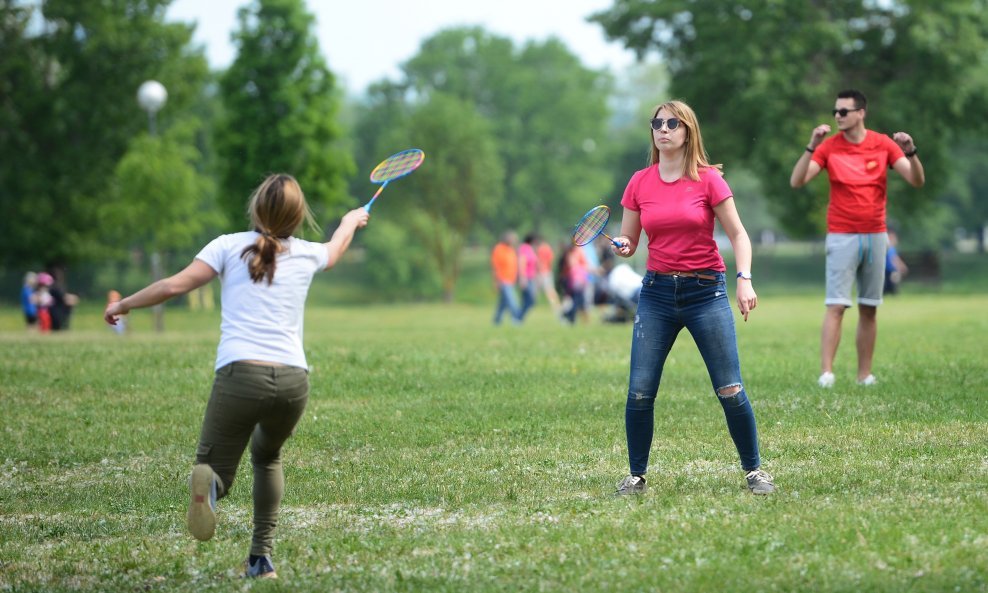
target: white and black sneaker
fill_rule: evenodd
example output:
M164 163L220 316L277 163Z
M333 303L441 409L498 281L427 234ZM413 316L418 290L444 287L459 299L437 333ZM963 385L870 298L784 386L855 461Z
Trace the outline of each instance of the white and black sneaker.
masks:
M635 475L629 475L618 483L614 495L617 496L644 494L647 488L646 482L643 476Z
M277 579L278 577L270 557L268 556L258 556L250 555L245 562L245 567L243 576L246 578L265 579Z
M773 480L772 476L760 469L755 469L746 473L746 485L752 494L761 495L765 495L773 493L776 489Z

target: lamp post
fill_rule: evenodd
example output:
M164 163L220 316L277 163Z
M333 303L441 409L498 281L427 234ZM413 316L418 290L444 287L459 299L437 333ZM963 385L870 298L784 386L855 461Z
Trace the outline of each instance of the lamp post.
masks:
M163 107L167 100L167 92L165 88L159 81L149 80L141 84L137 93L137 102L148 114L149 135L156 136L156 114ZM154 282L162 278L161 257L155 241L152 243L153 250L150 256L152 278ZM155 330L160 333L164 331L164 312L162 303L152 307Z
M138 90L137 99L140 106L148 113L149 121L149 132L152 136L156 135L156 113L163 107L167 100L167 92L164 86L160 83L152 79L141 84Z

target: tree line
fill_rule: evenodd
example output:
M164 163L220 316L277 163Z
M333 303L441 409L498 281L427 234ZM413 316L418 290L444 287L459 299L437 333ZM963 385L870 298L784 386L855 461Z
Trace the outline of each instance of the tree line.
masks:
M229 69L211 73L201 50L192 43L194 24L165 22L169 0L0 1L0 233L0 264L4 269L99 262L120 266L140 254L165 253L173 269L185 264L209 236L246 227L245 202L252 188L270 171L285 171L297 176L320 220L331 220L373 192L366 175L385 156L411 146L426 150L426 164L383 197L361 245L377 263L365 269L368 284L410 298L453 298L465 246L487 244L506 227L560 238L586 208L603 202L617 209L625 181L646 162L649 108L667 97L683 98L698 111L712 160L723 163L742 210L762 212L751 220L796 239L821 235L827 188L823 182L795 192L788 187L788 174L813 126L828 120L836 90L854 86L869 94L869 127L884 132L908 130L922 150L930 184L920 193L891 186L890 209L908 240L944 245L957 228L978 229L988 217L983 180L976 170L987 154L988 91L988 13L984 1L806 2L691 0L615 0L613 7L591 17L611 38L638 52L644 64L614 75L589 68L557 38L519 44L475 26L441 30L426 39L395 80L380 80L358 98L346 93L330 70L314 35L314 20L303 0L250 0L240 9L233 39L238 54ZM139 85L149 78L164 83L169 97L153 134L134 96Z

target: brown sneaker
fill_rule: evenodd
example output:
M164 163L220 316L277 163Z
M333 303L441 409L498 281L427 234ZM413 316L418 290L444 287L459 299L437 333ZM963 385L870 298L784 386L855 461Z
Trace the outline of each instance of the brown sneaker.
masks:
M216 516L215 512L217 496L217 487L215 474L209 465L203 464L194 465L190 478L190 486L191 498L187 515L187 525L190 532L197 540L206 541L213 537L216 525Z

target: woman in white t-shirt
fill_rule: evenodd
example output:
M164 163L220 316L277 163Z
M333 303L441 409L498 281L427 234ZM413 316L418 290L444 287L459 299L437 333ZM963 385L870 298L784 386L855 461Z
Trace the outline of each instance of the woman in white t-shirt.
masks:
M103 317L111 326L132 309L149 307L194 290L219 276L221 281L222 322L212 392L208 402L190 481L191 499L187 517L188 528L195 538L208 541L215 533L215 502L230 492L242 454L250 441L254 480L254 532L245 571L247 577L277 578L271 559L274 532L284 488L280 448L291 435L304 410L309 392L308 367L302 344L304 304L314 274L333 266L347 249L357 229L366 226L370 215L361 207L347 213L328 243L309 242L292 236L305 221L317 228L300 186L293 177L281 173L269 176L252 194L248 208L254 230L220 236L209 243L183 271L152 284L130 296L108 304Z

